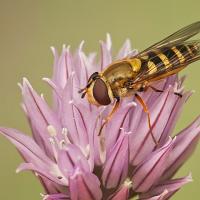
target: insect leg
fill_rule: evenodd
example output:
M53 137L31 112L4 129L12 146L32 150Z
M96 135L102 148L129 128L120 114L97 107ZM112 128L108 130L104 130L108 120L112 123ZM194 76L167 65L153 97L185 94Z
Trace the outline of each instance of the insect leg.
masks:
M154 142L157 147L158 143L156 139L153 134L151 123L150 118L150 114L148 108L146 104L140 96L136 93L135 96L136 98L142 106L145 113L147 113L148 120L149 130L150 128L150 133Z
M181 98L182 98L183 95L177 92L174 92L174 94Z
M160 93L164 92L164 90L160 90L152 86L149 86L150 88L156 92L160 92ZM177 92L174 92L174 94L181 98L182 96L183 95Z
M116 98L116 101L111 111L106 118L105 118L103 123L98 134L98 136L101 135L102 130L105 125L110 121L113 115L117 110L119 108L120 102L120 98Z
M165 91L161 90L160 90L152 86L149 86L153 91L162 93L163 92Z

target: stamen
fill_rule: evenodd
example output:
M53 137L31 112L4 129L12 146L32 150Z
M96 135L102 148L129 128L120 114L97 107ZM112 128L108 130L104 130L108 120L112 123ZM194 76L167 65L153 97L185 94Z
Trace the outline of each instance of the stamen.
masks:
M129 179L131 178L127 178L124 182L123 185L128 188L131 188L133 184L133 182Z
M55 137L57 135L56 128L55 130L54 126L50 125L47 126L47 131L49 132L50 136Z
M105 138L102 133L99 137L99 141L98 139L99 143L99 146L100 150L99 155L100 153L100 158L103 164L106 158L106 153L105 142Z
M56 160L57 162L58 158L58 155L55 144L56 143L54 138L49 138L50 143L52 146L53 153Z
M67 128L63 128L61 133L63 134L65 141L67 144L70 143L71 143L68 137L68 132Z

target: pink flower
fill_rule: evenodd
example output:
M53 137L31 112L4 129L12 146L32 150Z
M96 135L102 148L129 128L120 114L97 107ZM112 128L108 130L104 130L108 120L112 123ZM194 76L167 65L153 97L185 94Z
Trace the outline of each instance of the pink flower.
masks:
M81 99L78 90L84 87L89 76L96 71L100 71L112 62L110 37L108 34L106 42L101 42L101 59L97 63L95 52L87 55L83 52L83 41L75 53L71 53L70 48L64 46L60 57L56 49L52 48L54 59L54 69L52 79L44 78L53 90L53 108L49 106L43 97L37 94L25 77L20 87L22 92L23 102L22 106L32 130L32 138L14 129L1 127L0 132L15 145L25 161L18 167L17 172L24 170L32 170L44 187L43 199L50 200L99 200L103 199L116 200L125 200L137 195L138 199L153 200L168 199L184 185L192 180L191 175L173 180L174 175L193 152L198 142L200 134L200 118L197 119L175 137L171 138L172 132L184 104L192 93L183 91L182 84L184 79L178 79L176 75L156 83L156 87L164 90L163 94L150 91L141 94L148 106L150 111L153 131L155 137L159 143L158 147L153 142L147 122L147 117L140 105L136 105L133 97L123 100L120 108L103 130L102 136L97 136L103 120L111 106L98 108L88 103L86 99ZM119 52L115 59L123 58L128 54L136 54L137 50L132 50L128 39ZM174 90L183 94L182 99L174 94Z

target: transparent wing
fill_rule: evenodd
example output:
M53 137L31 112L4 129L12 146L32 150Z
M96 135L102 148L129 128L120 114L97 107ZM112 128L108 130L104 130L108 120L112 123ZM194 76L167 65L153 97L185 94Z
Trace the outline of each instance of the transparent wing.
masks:
M193 62L194 62L200 59L200 40L196 40L192 41L181 42L179 50L184 52L182 55L184 60L180 63L180 60L178 59L176 54L168 59L169 55L167 55L171 46L160 48L159 50L162 54L166 55L166 60L162 60L161 62L156 64L156 66L152 61L152 64L148 66L147 64L146 65L136 77L133 82L133 84L136 84L141 83L145 81L153 81L161 79L169 76L176 73L186 66ZM184 49L182 48L186 48L189 47L194 47L196 48L194 54L190 51L183 51ZM151 61L156 57L150 57L152 58L146 60L146 64L150 61ZM156 56L158 55L157 53Z
M149 47L143 51L138 54L139 55L144 55L153 49L156 49L171 45L175 45L182 42L187 40L200 32L200 21L199 21L185 27L181 29L169 36Z

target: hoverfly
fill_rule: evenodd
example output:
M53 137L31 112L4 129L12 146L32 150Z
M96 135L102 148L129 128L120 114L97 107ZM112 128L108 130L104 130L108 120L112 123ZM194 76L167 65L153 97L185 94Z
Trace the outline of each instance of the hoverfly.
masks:
M157 43L156 43L145 50L132 57L126 57L110 64L106 69L101 72L96 72L92 74L88 80L86 87L80 90L79 93L82 93L82 99L86 95L90 103L98 106L111 104L115 100L113 108L106 118L101 128L100 133L102 129L116 111L120 104L120 99L131 95L135 95L135 97L143 107L143 109L147 114L150 131L154 142L157 143L152 131L150 119L150 114L146 104L138 93L146 91L149 88L157 92L164 92L153 87L152 83L170 76L177 73L191 63L200 59L200 40L187 40L200 32L200 22L196 22L181 29ZM181 94L175 93L175 95L179 95L181 98Z

